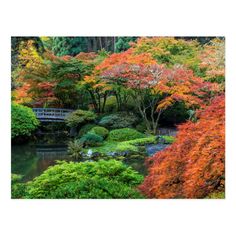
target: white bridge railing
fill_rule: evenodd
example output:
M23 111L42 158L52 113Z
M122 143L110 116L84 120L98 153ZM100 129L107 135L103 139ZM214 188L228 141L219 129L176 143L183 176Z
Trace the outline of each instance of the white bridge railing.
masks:
M74 111L70 109L51 108L33 108L33 111L38 119L41 121L48 121L63 122L66 116L67 115L72 112Z

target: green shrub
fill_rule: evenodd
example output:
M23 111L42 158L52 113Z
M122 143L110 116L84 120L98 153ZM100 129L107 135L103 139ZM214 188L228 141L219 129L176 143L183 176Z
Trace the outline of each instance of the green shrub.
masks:
M102 139L104 139L108 136L109 132L109 130L103 127L99 126L96 126L94 127L88 132L93 133L94 133L104 138Z
M73 140L75 141L70 141L68 144L68 152L70 156L76 160L81 159L82 157L82 152L83 144L78 140Z
M79 131L78 136L81 137L87 133L94 127L97 125L95 124L87 124L83 126L82 126Z
M92 133L88 132L88 133L84 135L79 139L80 143L84 144L83 145L83 146L88 147L98 146L101 145L101 144L103 140L104 139L100 136L94 133Z
M96 115L95 113L91 111L87 111L78 109L78 110L75 111L69 114L65 119L66 124L70 127L77 127L82 124L88 123L95 120L97 116Z
M35 131L39 124L39 122L36 117L34 113L31 108L26 107L18 104L14 104L14 102L11 106L11 137L12 139L23 136L24 137L28 137Z
M25 194L26 186L25 184L21 182L23 176L22 175L12 174L11 177L11 198L14 199L18 199L23 198Z
M107 161L103 160L95 162L82 162L76 163L72 162L68 163L63 161L54 166L50 167L39 176L32 181L28 183L26 198L41 199L63 199L67 198L76 199L109 199L113 198L117 199L132 198L143 198L141 194L135 189L143 180L143 176L140 175L130 167L128 167L120 161L112 160Z
M99 125L105 127L109 129L127 128L130 128L134 126L137 123L138 119L133 113L119 112L120 113L116 113L105 116L100 120Z
M121 128L123 129L118 129L112 130L109 134L109 140L116 141L126 141L134 139L143 138L145 137L145 135L141 133L134 129L128 128Z

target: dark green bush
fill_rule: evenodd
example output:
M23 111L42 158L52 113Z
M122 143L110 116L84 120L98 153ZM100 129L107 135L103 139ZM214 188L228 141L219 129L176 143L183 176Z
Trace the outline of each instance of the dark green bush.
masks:
M102 141L103 141L103 137L100 136L94 133L92 133L88 132L88 133L82 136L79 140L79 142L83 144L84 147L92 147L101 145Z
M94 127L88 132L93 133L94 133L104 138L102 139L104 139L108 136L109 132L109 130L103 127L99 126L96 126Z
M97 125L95 124L87 124L83 126L82 126L79 131L78 136L81 137L87 133L94 127Z
M34 131L35 131L39 124L39 122L36 117L34 113L31 108L26 107L18 104L14 104L14 102L11 106L11 138L14 139L20 137L27 137L31 136Z
M133 113L119 112L120 113L116 113L105 116L100 120L99 125L102 126L103 126L109 129L127 128L131 128L132 127L137 123L138 119Z
M128 128L121 128L123 129L118 129L112 130L109 134L109 135L108 139L114 141L126 141L136 139L143 138L146 136L142 133L141 133L134 129Z
M112 160L107 161L103 160L95 162L84 162L74 163L72 162L68 163L63 161L54 166L50 167L39 176L32 181L28 183L26 198L32 198L36 199L40 198L47 199L63 199L67 198L76 199L109 199L113 198L117 199L132 198L143 198L141 194L135 189L143 180L143 176L140 175L130 167L128 167L120 161Z
M135 128L136 130L142 133L145 133L147 129L145 122L142 122L138 124Z
M96 115L95 113L91 111L87 111L78 109L78 110L75 111L69 114L65 119L66 124L70 127L77 127L81 125L82 124L88 123L95 120L97 116Z

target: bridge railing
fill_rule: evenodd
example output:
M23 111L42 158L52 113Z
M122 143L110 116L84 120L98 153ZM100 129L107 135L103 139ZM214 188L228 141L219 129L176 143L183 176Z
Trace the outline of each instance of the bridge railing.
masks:
M56 119L64 120L66 115L73 111L74 110L68 109L52 108L33 108L34 113L35 113L37 118L40 119Z

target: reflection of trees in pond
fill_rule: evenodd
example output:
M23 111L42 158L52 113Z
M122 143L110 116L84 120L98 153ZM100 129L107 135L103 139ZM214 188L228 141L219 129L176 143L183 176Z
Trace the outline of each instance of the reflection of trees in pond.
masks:
M23 145L19 146L13 146L12 149L12 173L24 175L23 180L26 181L30 180L39 175L50 166L54 165L56 160L63 160L68 159L67 153L65 151L60 151L59 152L57 148L51 148L50 152L45 151L45 152L38 153L36 148L32 146L28 145Z
M36 167L39 159L36 154L36 151L34 147L27 145L23 145L17 146L17 145L12 147L12 154L11 161L12 165L11 168L11 172L16 174L20 174L24 176L24 178L30 174Z

